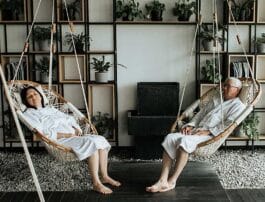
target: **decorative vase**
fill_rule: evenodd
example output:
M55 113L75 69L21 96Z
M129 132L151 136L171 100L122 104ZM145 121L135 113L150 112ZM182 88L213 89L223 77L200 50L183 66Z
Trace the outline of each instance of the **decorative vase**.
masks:
M107 83L108 81L108 71L104 72L95 72L95 81L101 83Z

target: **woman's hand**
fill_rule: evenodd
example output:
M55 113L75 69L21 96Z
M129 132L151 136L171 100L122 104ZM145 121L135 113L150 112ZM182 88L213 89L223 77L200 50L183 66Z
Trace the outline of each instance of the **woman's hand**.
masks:
M191 126L187 126L181 129L181 133L185 134L186 135L190 135L192 130L193 130L193 127Z

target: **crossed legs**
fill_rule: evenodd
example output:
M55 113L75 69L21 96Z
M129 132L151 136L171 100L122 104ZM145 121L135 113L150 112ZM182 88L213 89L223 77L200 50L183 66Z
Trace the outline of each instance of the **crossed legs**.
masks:
M108 169L107 171L108 163L108 151L106 150L99 149L92 155L88 158L88 165L92 179L93 185L93 189L98 192L104 194L111 194L112 192L112 190L104 185L103 184L103 183L107 183L114 186L118 186L117 187L121 185L121 183L111 178L108 174ZM102 177L102 180L100 180L99 175L99 170Z
M176 162L174 170L172 175L169 178L169 173L172 166L172 163L173 161L165 151L164 151L163 155L162 166L161 174L157 182L153 185L149 187L146 187L146 191L149 192L155 193L156 192L163 192L168 191L175 188L176 182L183 169L187 163L188 159L188 153L180 147L177 150Z

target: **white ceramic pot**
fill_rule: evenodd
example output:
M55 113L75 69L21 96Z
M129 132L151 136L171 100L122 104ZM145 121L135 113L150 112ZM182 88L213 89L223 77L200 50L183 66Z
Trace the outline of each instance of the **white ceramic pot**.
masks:
M104 72L95 72L95 78L96 82L103 83L107 83L108 81L108 71Z
M213 40L209 41L207 40L203 40L202 43L204 50L205 51L214 51L214 48L216 48L215 51L220 51L222 50L222 46L221 46L220 42L217 42L216 46L218 47L214 47L214 42Z

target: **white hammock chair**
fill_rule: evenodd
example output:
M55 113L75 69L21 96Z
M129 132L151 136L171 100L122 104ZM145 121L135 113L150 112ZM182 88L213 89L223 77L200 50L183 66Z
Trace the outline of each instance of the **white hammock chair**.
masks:
M9 83L10 94L18 116L21 122L27 126L34 134L38 138L34 140L39 140L43 141L45 147L50 154L58 160L63 161L73 161L78 160L70 147L67 147L63 145L59 144L54 141L50 139L44 134L37 130L27 118L23 115L24 107L21 101L20 94L21 90L29 86L33 86L37 88L40 92L44 98L44 103L47 105L52 106L62 112L73 116L82 129L82 134L97 134L96 128L94 126L91 122L90 118L86 118L84 114L83 114L71 103L67 101L60 95L52 90L48 90L46 86L42 86L38 83L30 81L16 80L13 84Z
M247 106L245 110L238 116L230 126L226 128L223 132L209 140L204 142L200 143L194 153L195 155L202 156L207 156L211 155L223 144L226 139L241 122L251 113L253 109L255 104L257 103L260 98L262 92L258 81L247 78L243 78L242 81L242 88L239 95L240 100ZM190 120L194 115L195 110L204 106L214 97L219 97L220 92L218 86L207 91L201 98L197 100L192 104L183 112L179 118L178 117L172 126L171 132L176 132L176 130L183 125L183 120L187 121L187 119Z
M207 156L211 155L223 144L226 139L233 131L253 110L256 103L257 103L261 96L262 91L261 90L260 83L254 79L254 75L248 60L246 52L244 47L241 43L239 33L231 8L231 4L226 0L232 20L236 28L237 34L237 42L241 47L244 53L248 66L251 76L251 78L240 78L242 82L242 88L239 94L239 97L243 103L247 106L245 110L235 119L233 123L226 128L224 128L223 132L209 140L199 144L194 152L195 155L202 156ZM221 107L223 102L222 94L221 73L220 60L218 60L219 82L220 83L216 87L211 89L203 95L186 109L180 116L181 105L182 105L191 66L191 59L198 30L199 27L202 23L202 17L203 16L199 15L199 21L196 27L192 48L190 56L190 63L186 71L185 80L178 113L176 120L173 124L171 128L171 133L178 131L183 124L184 119L186 121L192 118L194 115L195 110L204 106L214 97L220 97L221 103ZM213 4L213 38L214 36L215 29L219 30L218 29L217 12L217 7L216 0L212 0ZM213 51L213 58L215 58L216 54L218 59L220 58L219 48L217 48L217 39L214 40L215 47ZM215 62L213 65L215 70Z
M53 155L57 159L63 161L70 161L77 160L71 148L60 145L55 142L56 141L51 140L39 131L36 130L29 120L27 120L23 114L23 105L21 101L20 94L21 89L31 85L36 87L36 86L40 87L38 89L42 94L47 104L52 106L65 113L72 114L80 125L83 131L83 134L97 134L97 132L91 121L89 112L87 102L85 91L83 85L79 62L78 61L76 49L73 37L74 27L73 23L70 21L68 13L66 0L63 0L66 11L69 27L69 31L71 35L72 43L74 51L75 59L77 65L77 69L79 74L80 83L82 90L83 98L85 103L87 114L87 118L72 104L68 102L60 95L52 90L52 71L53 53L55 49L53 42L53 37L56 32L56 27L54 23L54 0L53 1L52 16L51 37L50 46L49 69L49 80L48 87L43 87L39 84L31 81L20 80L16 80L17 73L20 67L23 56L28 49L29 45L29 40L40 6L42 0L39 1L34 17L31 28L28 35L22 52L20 58L20 60L17 66L14 78L8 85L8 91L11 97L12 105L16 108L16 112L19 118L39 139L43 141L46 148L49 153Z

